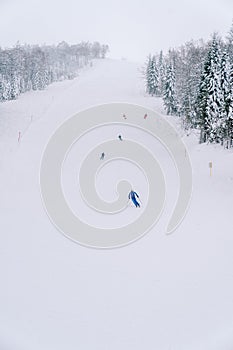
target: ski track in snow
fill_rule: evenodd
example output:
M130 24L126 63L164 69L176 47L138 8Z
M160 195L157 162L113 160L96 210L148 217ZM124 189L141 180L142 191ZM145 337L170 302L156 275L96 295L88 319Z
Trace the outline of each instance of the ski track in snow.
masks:
M53 83L45 91L31 92L21 95L18 100L0 104L0 207L1 215L0 270L1 274L0 303L0 350L78 350L139 350L143 349L178 350L231 350L233 345L233 233L232 224L233 174L233 153L217 145L199 145L196 135L185 136L176 117L165 117L177 128L189 150L193 168L193 195L189 211L179 228L170 237L164 234L170 213L175 204L177 179L173 166L160 146L147 136L129 128L124 130L109 127L95 135L94 141L99 142L121 132L124 137L137 137L140 143L153 148L164 169L170 194L165 211L158 223L146 236L129 246L119 249L104 251L85 248L71 241L58 232L47 217L41 201L39 183L39 171L42 154L50 136L63 121L81 110L97 104L112 102L126 102L139 104L163 112L161 100L145 96L139 65L124 61L96 60L92 68L83 70L75 80ZM64 181L70 202L77 206L72 185L72 163L76 157L77 165L94 140L87 137L66 164ZM109 192L116 179L116 164L100 171L98 181L98 192L107 200L114 199ZM135 178L136 192L147 194L142 174L138 173ZM129 218L122 217L122 224L133 219L135 214L134 207L129 207ZM88 221L91 214L80 207L80 214ZM133 169L127 164L128 178L132 180ZM124 174L124 162L119 162L119 174ZM213 161L213 176L209 174L209 161ZM22 138L18 143L18 132L22 132ZM96 226L99 219L93 216Z

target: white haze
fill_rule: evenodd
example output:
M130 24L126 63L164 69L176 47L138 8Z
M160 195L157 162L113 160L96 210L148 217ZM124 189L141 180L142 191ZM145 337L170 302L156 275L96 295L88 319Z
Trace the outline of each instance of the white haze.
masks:
M138 1L134 0L122 0L114 1L104 0L92 1L68 0L64 1L50 0L0 0L0 44L2 48L13 45L18 41L22 43L45 43L52 44L64 40L71 44L81 41L98 41L109 44L111 51L110 55L115 58L122 57L137 61L144 59L149 52L159 51L160 49L167 50L171 47L178 46L191 39L208 39L215 30L225 37L231 25L233 14L233 0L227 0L165 0L161 1L151 0Z

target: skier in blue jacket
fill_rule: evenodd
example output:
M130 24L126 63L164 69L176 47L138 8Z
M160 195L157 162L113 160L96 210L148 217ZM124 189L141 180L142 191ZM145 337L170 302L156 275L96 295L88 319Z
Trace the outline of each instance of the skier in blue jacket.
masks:
M128 196L128 198L132 200L132 201L136 207L140 207L140 205L137 199L138 198L139 198L138 194L134 191L132 189Z

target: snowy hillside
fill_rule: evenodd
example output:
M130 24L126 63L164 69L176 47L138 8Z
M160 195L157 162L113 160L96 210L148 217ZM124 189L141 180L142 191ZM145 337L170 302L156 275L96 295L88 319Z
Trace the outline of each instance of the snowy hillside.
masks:
M199 145L197 136L184 134L176 118L166 117L176 127L188 148L193 168L193 193L190 208L183 222L172 235L165 235L165 229L176 199L178 182L174 166L162 147L146 134L130 127L122 129L118 126L106 127L87 136L73 149L64 166L64 189L70 205L83 220L105 228L112 224L107 217L89 211L76 195L74 183L75 176L73 164L79 164L90 149L103 140L116 137L120 132L124 138L136 139L154 152L160 161L166 175L168 192L165 210L156 226L140 240L123 248L103 251L83 247L66 238L53 226L44 210L40 196L39 177L40 164L44 149L51 135L62 122L79 111L92 106L108 102L128 102L138 104L163 113L161 100L145 95L140 66L129 61L97 60L93 66L82 70L76 79L52 84L46 90L25 93L16 100L0 104L0 269L1 273L0 304L0 350L142 350L230 350L233 346L233 232L231 219L233 194L233 153L218 146ZM98 191L107 202L113 200L111 188L124 173L133 182L145 204L148 194L144 176L138 171L133 179L134 167L121 160L102 170L97 182ZM113 219L116 226L122 226L141 214L133 207L129 207L126 215L121 213ZM213 173L210 177L209 162L213 162Z

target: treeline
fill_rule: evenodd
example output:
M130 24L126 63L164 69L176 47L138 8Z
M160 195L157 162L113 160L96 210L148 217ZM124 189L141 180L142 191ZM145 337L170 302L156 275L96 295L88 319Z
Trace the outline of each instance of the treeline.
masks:
M215 33L211 40L205 44L203 41L196 42L190 41L179 48L170 50L165 56L161 50L160 55L149 56L146 65L145 74L146 90L151 96L162 96L166 113L181 116L186 129L192 128L196 128L200 130L200 142L214 142L223 144L227 147L233 147L233 24L225 41Z
M48 85L56 81L67 79L72 79L78 75L78 69L89 63L92 58L104 58L109 49L108 45L102 45L96 41L92 44L88 42L84 42L74 45L70 45L63 41L56 46L52 46L46 45L42 46L20 45L18 44L13 48L3 50L0 48L0 102L16 99L22 93L32 90L42 90Z

